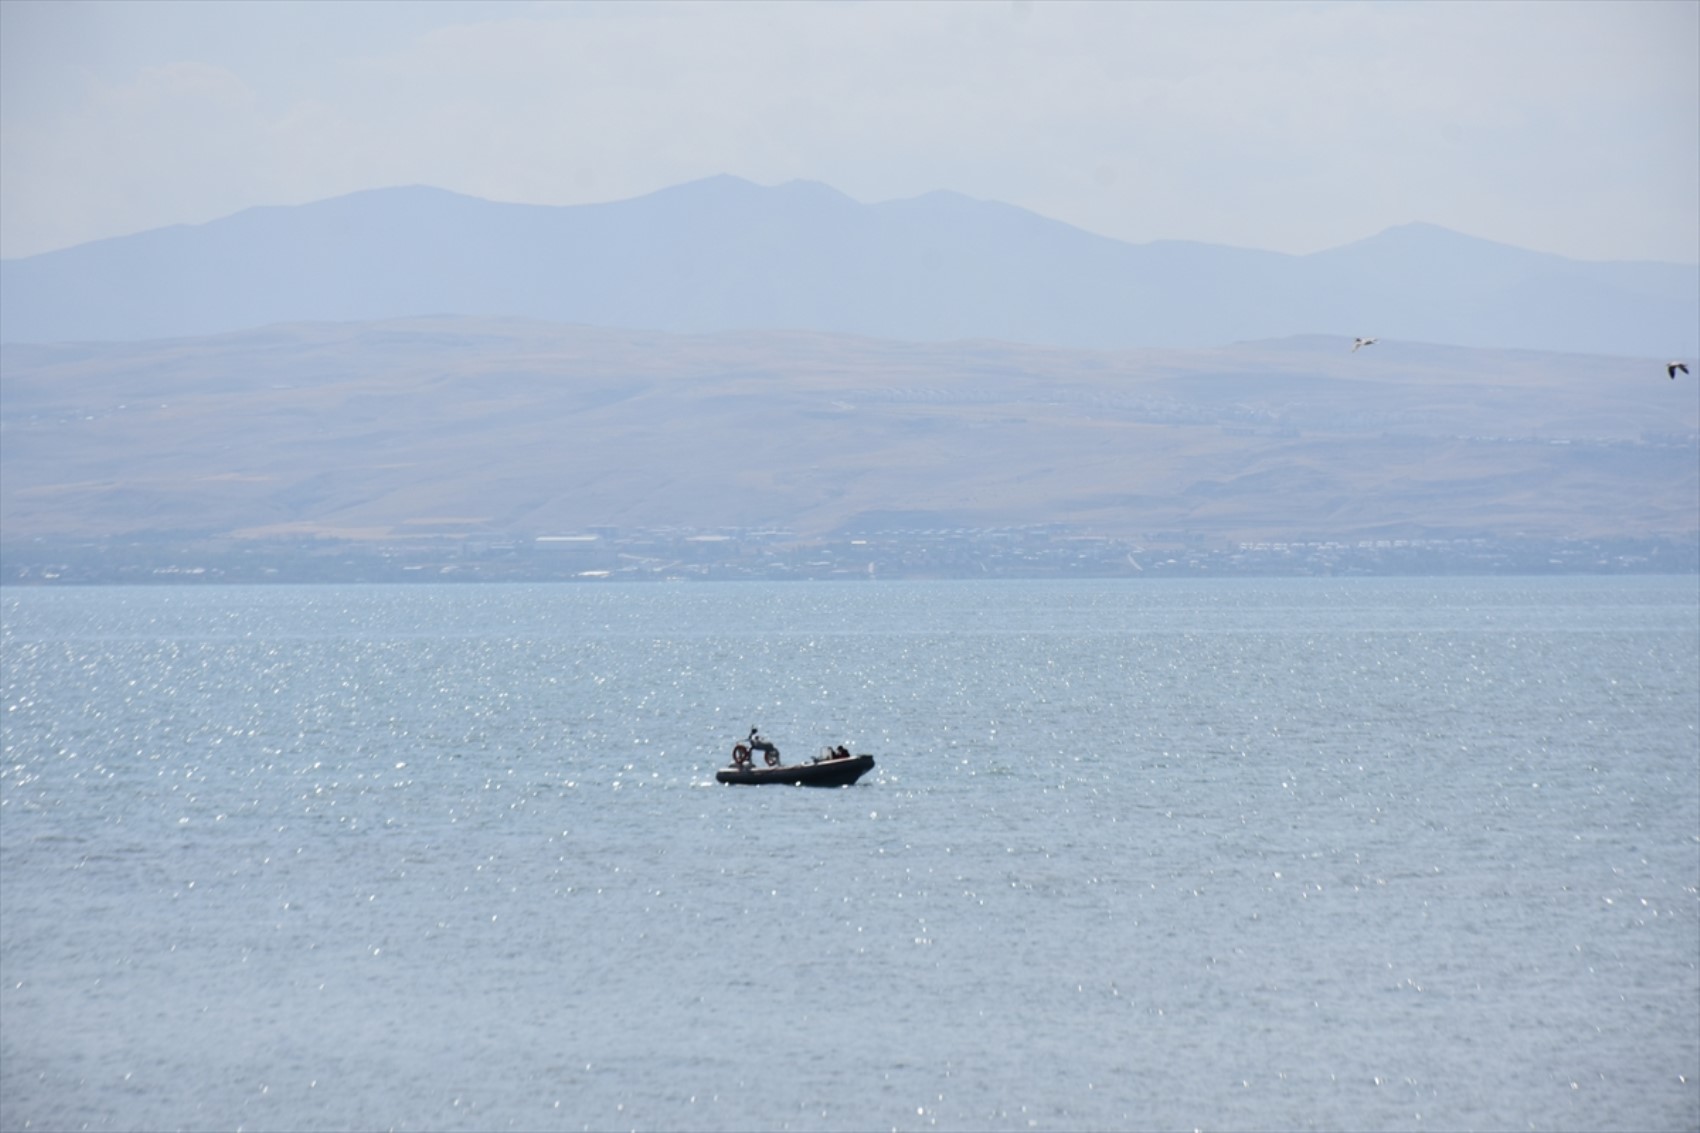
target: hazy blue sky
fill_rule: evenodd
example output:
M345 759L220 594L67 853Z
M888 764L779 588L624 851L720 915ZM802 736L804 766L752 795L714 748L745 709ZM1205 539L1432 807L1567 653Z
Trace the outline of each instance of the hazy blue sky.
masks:
M1062 3L253 3L0 0L0 255L14 257L165 224L202 222L257 204L294 204L365 188L421 182L496 200L562 204L618 199L723 171L769 185L797 178L824 181L865 202L946 189L1008 202L1122 240L1181 238L1292 252L1318 251L1415 219L1514 244L1590 259L1700 260L1700 3Z

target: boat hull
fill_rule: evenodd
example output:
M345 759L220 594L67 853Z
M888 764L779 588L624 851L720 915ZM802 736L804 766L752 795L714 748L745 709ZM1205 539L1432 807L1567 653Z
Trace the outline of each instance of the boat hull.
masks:
M803 786L836 787L852 785L874 765L874 758L866 753L849 757L795 765L763 767L730 767L717 770L716 779L722 784L745 785L773 784Z

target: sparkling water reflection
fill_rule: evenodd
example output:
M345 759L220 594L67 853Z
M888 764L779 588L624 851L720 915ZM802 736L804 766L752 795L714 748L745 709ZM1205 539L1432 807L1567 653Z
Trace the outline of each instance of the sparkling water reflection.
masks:
M1700 1123L1700 609L1694 579L1523 580L27 590L3 591L5 753L0 773L0 1128L953 1128L1693 1128ZM839 740L879 758L874 774L846 791L719 788L712 773L752 723L797 758Z

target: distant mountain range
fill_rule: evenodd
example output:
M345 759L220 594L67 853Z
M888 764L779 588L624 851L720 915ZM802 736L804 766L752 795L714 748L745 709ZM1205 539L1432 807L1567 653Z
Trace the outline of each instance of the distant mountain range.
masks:
M944 193L863 205L820 183L796 182L770 188L722 175L616 203L560 207L494 203L430 188L377 189L301 206L255 208L210 223L161 229L0 263L0 339L10 342L122 341L207 335L299 321L357 321L428 315L527 317L565 323L683 333L795 329L923 342L977 339L1091 349L1186 348L1313 334L1666 359L1700 354L1700 265L1582 262L1480 240L1424 224L1406 225L1337 249L1300 257L1180 241L1136 245L1100 237L1015 207Z

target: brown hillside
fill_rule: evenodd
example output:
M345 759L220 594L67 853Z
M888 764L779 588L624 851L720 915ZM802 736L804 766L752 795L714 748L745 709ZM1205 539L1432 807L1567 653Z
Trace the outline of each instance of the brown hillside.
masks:
M0 524L10 539L155 533L246 536L301 532L388 539L441 534L544 534L597 526L780 527L808 539L892 511L960 527L1057 522L1116 536L1179 531L1244 539L1430 531L1557 536L1691 535L1700 527L1700 397L1693 382L1669 382L1655 360L1475 350L1384 341L1357 353L1336 338L1292 339L1203 351L1088 352L977 342L931 345L797 333L664 335L507 320L419 319L367 324L302 324L201 339L79 346L7 346L0 360Z

